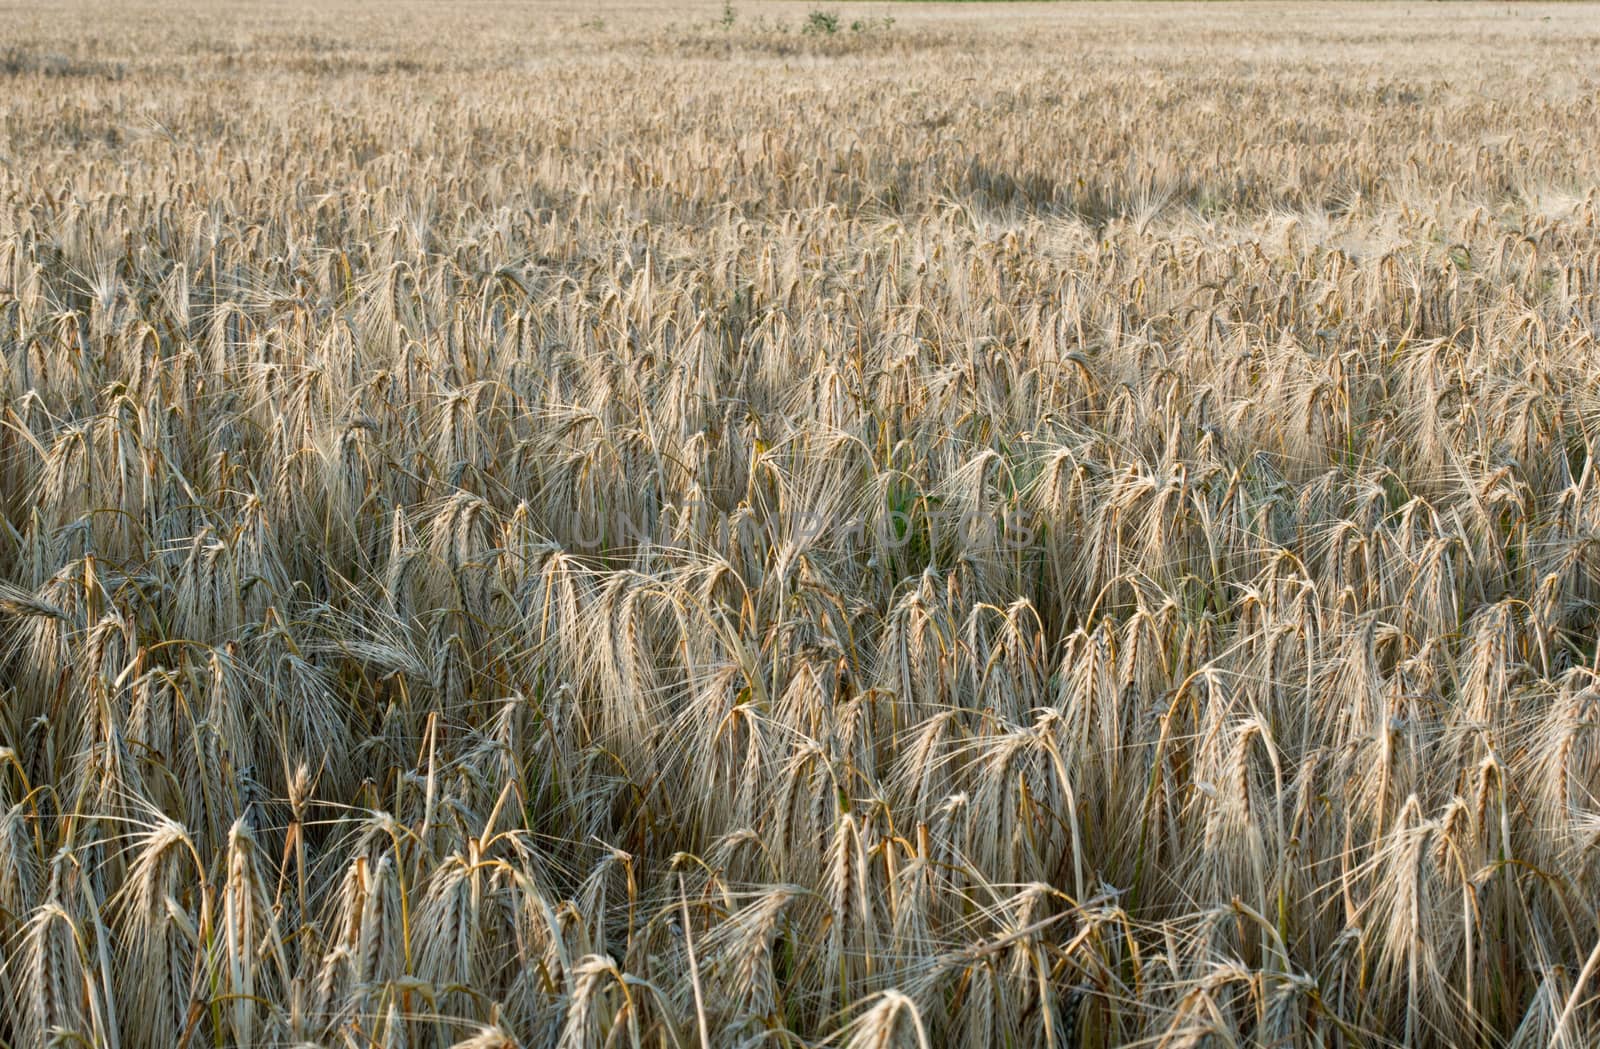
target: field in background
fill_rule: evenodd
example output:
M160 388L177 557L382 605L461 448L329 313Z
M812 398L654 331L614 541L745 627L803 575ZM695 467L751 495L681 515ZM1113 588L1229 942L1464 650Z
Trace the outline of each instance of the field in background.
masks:
M0 1046L453 1046L1586 1046L1600 1043L1600 225L1600 7L1546 6L311 3L69 3L0 10Z

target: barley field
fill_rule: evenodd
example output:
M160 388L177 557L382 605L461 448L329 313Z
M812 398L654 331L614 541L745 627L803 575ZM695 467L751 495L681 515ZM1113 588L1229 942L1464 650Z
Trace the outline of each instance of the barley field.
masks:
M1589 1047L1600 1043L1600 11L1583 5L549 3L202 0L179 4L71 0L0 8L0 1047L653 1047Z

